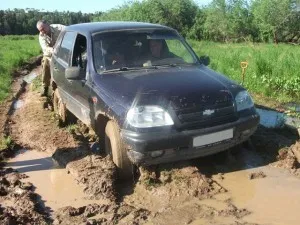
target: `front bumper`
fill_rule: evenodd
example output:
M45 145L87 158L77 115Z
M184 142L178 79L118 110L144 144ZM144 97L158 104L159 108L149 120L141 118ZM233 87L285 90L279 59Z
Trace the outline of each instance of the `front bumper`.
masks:
M121 133L123 140L129 149L127 153L129 158L134 164L141 165L150 165L190 159L213 154L223 151L247 140L255 131L259 122L259 115L255 114L251 116L241 118L237 121L213 127L201 129L193 130L177 131L173 129L166 131L142 133L138 133L126 130L122 130ZM215 143L210 144L199 147L193 147L193 138L199 136L213 133L233 128L233 138ZM151 157L151 152L158 150L164 150L164 152L161 156L155 157Z

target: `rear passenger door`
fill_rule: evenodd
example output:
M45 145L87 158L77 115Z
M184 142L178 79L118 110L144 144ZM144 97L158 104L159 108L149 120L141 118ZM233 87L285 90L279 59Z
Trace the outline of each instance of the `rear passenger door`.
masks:
M90 125L91 120L90 115L90 106L89 102L90 98L90 88L91 86L88 77L88 72L87 63L89 56L87 50L87 38L81 34L77 34L72 52L70 67L75 67L80 68L82 76L78 79L74 80L68 80L68 85L72 100L71 101L72 106L70 106L75 111L73 112L84 124Z
M87 38L83 35L76 32L67 31L63 36L60 46L56 47L52 58L53 78L56 83L61 97L64 104L66 104L67 109L75 115L79 119L86 124L90 125L90 115L89 100L90 86L87 77L87 61L88 57L87 52ZM79 79L66 79L66 70L71 67L76 67L81 69L82 75Z
M65 71L70 65L71 58L72 56L72 52L75 40L77 33L69 31L67 31L64 35L61 44L54 49L54 53L52 57L51 64L52 69L53 73L53 79L56 83L61 97L63 102L65 103L68 109L72 112L73 110L69 108L71 99L71 95L69 85L69 83L65 76Z

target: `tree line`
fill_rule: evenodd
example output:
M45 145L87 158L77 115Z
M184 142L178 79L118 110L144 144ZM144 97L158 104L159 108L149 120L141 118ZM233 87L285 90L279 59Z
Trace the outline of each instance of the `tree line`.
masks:
M101 13L97 13L91 14L93 13L71 12L67 11L61 12L57 11L51 12L40 11L35 9L15 9L11 10L0 10L0 35L15 35L28 34L33 35L38 33L36 26L37 21L43 19L50 23L61 24L69 25L79 23L89 22L93 20L94 16L98 15L98 17Z
M175 28L185 37L197 40L205 40L225 42L258 41L256 42L291 42L296 43L300 42L300 9L299 0L212 0L210 4L205 6L198 6L194 0L150 0L136 1L134 0L114 9L104 12L91 13L87 14L79 12L42 12L37 10L31 9L0 10L0 34L36 34L36 21L40 19L45 19L52 23L70 24L94 21L139 21L163 24Z
M266 42L270 41L279 42L300 42L300 9L299 0L212 0L210 4L206 6L200 7L192 0L145 0L141 2L135 1L125 4L118 8L111 10L93 18L94 21L118 20L126 20L143 21L162 24L173 27L186 37L192 39L201 40L222 41L220 42L261 41Z

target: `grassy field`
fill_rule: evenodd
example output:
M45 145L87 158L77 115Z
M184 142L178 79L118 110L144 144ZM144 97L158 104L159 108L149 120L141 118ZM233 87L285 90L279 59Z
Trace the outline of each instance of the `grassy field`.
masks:
M13 70L20 66L30 58L36 56L40 54L40 48L37 36L20 35L22 36L0 36L0 103L9 95L10 91Z
M248 66L246 70L244 86L252 93L261 93L266 96L272 97L281 102L294 101L300 102L300 46L296 46L284 44L275 45L273 44L254 44L250 43L234 44L224 44L208 42L189 41L198 56L205 55L210 56L211 62L209 66L213 69L226 75L240 83L242 82L242 70L239 63L243 61L248 61Z

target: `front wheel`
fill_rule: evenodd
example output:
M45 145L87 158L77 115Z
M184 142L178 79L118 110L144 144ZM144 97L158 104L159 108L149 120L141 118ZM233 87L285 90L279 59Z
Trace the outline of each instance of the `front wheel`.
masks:
M126 149L124 144L122 140L121 139L120 134L119 127L116 122L112 121L108 121L105 130L105 149L108 154L111 154L113 161L117 167L119 176L122 179L127 179L132 177L133 175L133 165L129 159L127 155Z

